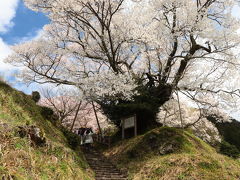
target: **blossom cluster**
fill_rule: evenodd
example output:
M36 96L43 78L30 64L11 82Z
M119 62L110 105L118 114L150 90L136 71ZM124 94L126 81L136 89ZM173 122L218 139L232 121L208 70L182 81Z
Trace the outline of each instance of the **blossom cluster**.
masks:
M96 100L101 98L102 97L109 97L112 99L116 98L116 99L120 98L124 99L129 100L131 99L133 95L138 93L135 88L137 87L137 86L134 79L128 74L116 74L112 72L105 72L103 73L97 74L84 79L80 80L80 85L79 85L84 92L85 97L94 99Z
M217 142L221 142L221 137L216 126L212 122L207 119L208 116L211 116L217 118L218 122L230 122L230 118L227 114L220 110L216 108L208 109L209 110L203 109L197 109L193 107L191 107L179 102L175 99L171 99L163 105L160 109L157 118L158 116L158 122L162 123L165 126L174 127L191 128L195 135L199 137L205 141L211 144L215 144Z

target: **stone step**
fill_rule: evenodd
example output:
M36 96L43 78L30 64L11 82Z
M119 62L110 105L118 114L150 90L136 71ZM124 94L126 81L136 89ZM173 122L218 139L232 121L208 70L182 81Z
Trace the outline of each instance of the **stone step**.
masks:
M107 175L117 175L122 177L126 177L127 176L120 173L112 173L106 172L102 172L100 173L96 173L96 175L104 175L102 176Z
M111 180L116 179L128 179L125 177L115 177L107 176L103 176L97 177L96 175L95 179L113 179Z
M101 177L99 176L104 177L118 177L125 178L128 176L120 173L115 173L101 172L102 173L96 172L95 175L96 173L96 177Z
M99 163L108 163L108 164L110 163L105 160L93 159L86 158L86 160L90 163L96 164Z
M86 160L87 160L91 163L109 163L107 164L111 163L107 161L102 159L103 160L95 159L90 159L86 158Z
M105 172L118 173L123 173L117 169L108 169L100 168L96 169L92 168L96 171L94 172Z
M103 172L116 173L121 173L119 170L115 170L103 168L91 168L96 172L100 172L98 173Z
M100 162L92 161L88 161L89 164L104 165L109 165L114 166L114 165L109 163L105 161L98 161Z
M88 160L88 164L91 165L98 167L99 166L106 166L114 168L116 167L112 164L104 162L102 163L98 162L100 163L93 162L89 162Z
M115 166L111 164L106 162L101 162L103 163L99 162L89 162L88 160L88 164L98 166L104 165L103 166L107 165L112 167L116 167Z
M117 169L110 168L104 167L92 167L90 166L92 169L97 170L111 172L117 172L121 173L122 172Z
M102 167L112 169L118 169L114 166L105 164L106 165L92 164L89 163L89 165L93 168L97 168Z
M104 155L99 154L101 155L84 155L87 157L91 158L95 158L106 159L102 156Z
M125 177L95 177L96 180L101 179L110 179L108 180L113 179L111 180L115 179L113 180L122 179L126 179L127 180L127 178Z
M103 179L101 176L100 178L96 178L96 180L129 180L126 178L107 178L103 177Z
M114 173L123 174L127 174L125 173L124 173L117 169L112 169L98 168L93 168L93 170L97 173Z
M114 175L96 175L95 178L128 178L126 176Z
M96 173L96 177L101 177L99 176L104 177L119 177L124 178L122 177L126 178L127 176L126 175L118 174L106 174L108 173L104 174L100 174Z
M87 160L88 158L91 162L91 160L94 161L100 161L98 162L102 161L107 162L109 161L104 158L100 157L89 157L85 156Z
M127 174L122 172L115 167L117 166L114 165L100 153L94 150L88 149L87 151L83 151L85 155L85 157L89 165L95 173L95 176L96 180L127 180Z
M116 169L114 166L105 164L106 165L100 165L92 164L88 164L93 168L100 168L100 167L112 169Z
M96 156L86 156L88 155L84 156L89 159L95 159L100 160L104 160L104 158Z
M102 166L96 165L91 165L90 163L90 167L94 169L104 168L105 169L112 170L110 169L114 170L118 169L114 167L109 165L110 166L106 165Z
M107 174L120 175L127 175L124 173L119 172L121 171L114 171L100 170L99 169L97 170L96 168L95 173L98 174Z
M106 173L96 173L96 176L113 176L126 177L126 175L124 175L117 173L119 174L115 173L110 173L104 172Z

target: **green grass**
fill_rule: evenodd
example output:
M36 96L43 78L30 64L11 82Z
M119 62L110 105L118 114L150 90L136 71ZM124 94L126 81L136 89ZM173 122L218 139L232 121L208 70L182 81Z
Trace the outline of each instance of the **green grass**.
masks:
M86 180L93 180L93 175L84 159L82 154L78 147L75 152L69 147L66 139L61 131L41 115L41 107L35 104L31 97L10 87L10 86L0 81L0 179L12 175L16 180L39 179L50 180L54 179L58 180L65 179L73 180L77 179ZM30 140L27 138L20 138L17 134L17 126L24 126L27 125L33 125L39 127L42 134L47 140L47 145L44 147L39 147L31 146Z
M213 171L218 169L222 167L221 166L218 161L214 160L211 161L213 162L200 162L198 163L198 167L200 167L200 168Z
M160 179L181 180L214 180L218 179L225 180L236 180L240 179L240 164L239 160L235 160L226 156L217 153L216 150L189 132L179 129L163 127L161 128L157 128L140 136L119 142L111 148L104 151L104 154L110 158L120 168L129 172L129 179L140 180L162 180ZM163 155L164 154L159 153L159 148L166 145L168 143L174 145L174 151Z

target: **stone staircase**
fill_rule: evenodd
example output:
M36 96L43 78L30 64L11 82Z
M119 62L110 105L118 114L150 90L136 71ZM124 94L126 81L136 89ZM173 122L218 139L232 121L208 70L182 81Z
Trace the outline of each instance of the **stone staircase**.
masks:
M121 171L108 160L100 153L95 150L92 148L88 149L83 149L84 154L86 159L89 164L89 165L95 173L95 176L96 180L128 180L127 175L127 173L124 173Z

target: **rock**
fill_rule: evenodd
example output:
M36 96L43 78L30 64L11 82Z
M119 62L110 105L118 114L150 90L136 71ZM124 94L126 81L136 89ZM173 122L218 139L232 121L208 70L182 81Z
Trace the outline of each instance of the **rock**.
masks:
M51 156L51 161L53 164L57 164L58 162L58 158L54 156Z
M2 180L16 180L15 176L11 175L3 175L1 179Z
M6 123L0 123L0 132L5 132L3 133L9 132L13 129Z
M46 139L42 134L40 128L39 128L35 126L18 126L19 130L18 128L18 133L21 138L28 137L29 137L32 143L32 145L37 146L45 146L46 144Z
M159 153L160 155L164 155L172 153L176 150L176 146L175 148L174 145L171 143L166 143L162 144L159 148Z

